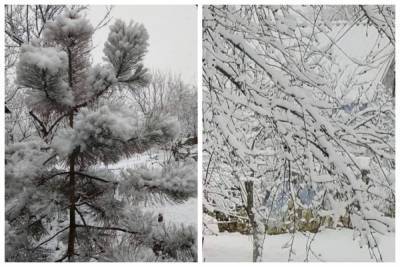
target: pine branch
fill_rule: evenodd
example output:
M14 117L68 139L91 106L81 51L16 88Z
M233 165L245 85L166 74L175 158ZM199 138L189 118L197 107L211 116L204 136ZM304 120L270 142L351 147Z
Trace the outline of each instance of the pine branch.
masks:
M85 205L92 209L93 210L99 213L100 213L104 214L105 212L104 210L86 201L84 202L82 202L75 205L76 206L80 206ZM88 199L92 198L91 196L90 198L86 198Z
M85 101L81 103L74 106L73 108L76 112L79 108L85 107L91 102L97 99L103 95L111 86L112 84L107 85L104 89L100 91L88 100Z
M34 111L30 111L29 113L36 122L38 122L41 128L41 133L42 131L44 137L45 136L49 133L48 132L45 125L44 125L43 121L40 120L33 112Z
M39 185L43 185L44 183L57 176L69 174L69 172L58 172L60 173L56 173L48 177L41 177L44 179L40 181Z
M57 232L52 236L46 240L42 242L34 248L32 249L35 250L39 248L39 247L55 238L55 237L63 232L68 229L69 229L69 226L66 227Z
M83 225L77 224L76 227L85 227L91 229L100 230L105 231L110 230L123 232L131 234L140 234L139 232L133 231L128 230L123 228L117 227L96 226L90 225Z
M81 176L83 176L87 178L99 181L106 183L111 183L111 181L108 181L104 179L97 177L96 177L92 175L87 174L79 172L74 172L77 174Z
M66 253L63 257L55 261L56 262L61 262L67 258L68 254Z
M52 131L55 126L57 126L60 121L67 116L67 114L63 114L57 119L56 120L52 125L51 125L47 131L47 135Z
M84 219L83 214L79 211L77 207L75 205L75 209L78 214L80 217L85 227L87 226L86 220Z
M57 156L57 154L53 154L55 155L50 156L47 160L42 163L43 167L45 165L50 161Z
M57 126L60 121L68 115L68 113L64 114L63 114L55 120L55 122L47 129L43 121L42 121L38 118L36 114L33 113L33 111L30 111L29 113L36 122L38 122L44 137L50 134L55 127Z

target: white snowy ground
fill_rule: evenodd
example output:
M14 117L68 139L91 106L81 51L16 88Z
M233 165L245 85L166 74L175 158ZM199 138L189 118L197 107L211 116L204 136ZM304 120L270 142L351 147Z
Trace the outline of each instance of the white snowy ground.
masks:
M309 256L309 261L326 261L331 262L335 261L352 262L357 262L374 261L370 256L367 248L360 248L357 241L353 241L353 231L348 229L332 230L327 229L317 234L315 239L312 244L311 248L321 260L312 255ZM251 237L237 233L218 233L218 235L208 235L204 236L203 251L203 257L205 262L249 262L252 258ZM291 235L287 234L266 236L263 252L263 261L288 261L289 248L285 248L285 244L290 241ZM380 236L380 242L381 250L384 262L394 261L395 257L395 233L388 236ZM292 257L294 261L304 261L306 258L306 249L307 237L299 233L295 235L294 250L296 254Z
M147 208L155 213L155 214L162 213L165 221L168 222L177 224L192 225L197 227L197 198L191 198L185 202L181 204L167 204L154 206Z

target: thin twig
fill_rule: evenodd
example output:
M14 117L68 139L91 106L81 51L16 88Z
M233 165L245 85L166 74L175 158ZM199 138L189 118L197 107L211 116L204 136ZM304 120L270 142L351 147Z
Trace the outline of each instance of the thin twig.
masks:
M39 247L55 238L58 235L68 229L69 229L69 226L68 226L64 228L54 234L54 235L42 242L34 248L32 249L35 250L39 248Z

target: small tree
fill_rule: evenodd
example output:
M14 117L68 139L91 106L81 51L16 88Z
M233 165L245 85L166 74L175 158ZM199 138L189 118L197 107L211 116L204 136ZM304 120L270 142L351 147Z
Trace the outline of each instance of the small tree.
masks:
M117 93L116 89L135 90L147 84L150 77L142 63L148 44L148 34L143 25L135 23L126 24L118 19L110 28L110 33L104 49L105 61L103 65L91 66L90 55L93 26L76 11L67 9L65 13L46 23L43 38L22 47L17 68L17 80L19 85L30 89L25 100L43 129L40 136L25 142L9 145L6 149L6 216L8 229L6 258L11 261L54 260L83 261L92 259L99 260L126 260L134 257L117 258L122 253L118 248L124 247L137 256L136 260L195 260L195 230L174 227L171 235L166 234L171 228L137 207L141 201L161 201L167 199L171 201L181 201L196 194L196 173L193 165L167 166L157 173L146 169L130 170L120 174L101 168L99 164L106 165L173 139L180 132L176 119L162 116L148 118L134 114L121 103L114 104L107 101L109 96ZM66 242L65 253L57 253Z

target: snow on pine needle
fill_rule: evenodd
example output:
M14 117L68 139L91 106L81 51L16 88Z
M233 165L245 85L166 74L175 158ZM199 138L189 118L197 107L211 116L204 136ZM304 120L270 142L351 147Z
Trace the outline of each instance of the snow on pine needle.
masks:
M137 101L129 97L135 92L144 90L153 79L144 65L143 60L148 50L149 35L144 25L138 23L116 20L109 28L109 33L104 46L104 62L93 66L91 55L93 34L97 30L84 15L85 6L58 7L46 6L43 16L32 17L28 15L31 10L43 10L44 6L27 6L27 20L43 20L43 28L36 27L25 33L27 40L21 44L17 54L15 85L21 87L21 95L17 96L23 108L21 113L29 119L25 121L17 120L17 124L26 126L30 129L21 140L14 140L15 133L11 131L6 146L6 247L6 261L122 261L137 260L160 261L195 261L197 256L196 230L189 224L180 224L172 220L164 221L163 216L147 209L146 202L150 198L159 202L165 198L176 204L197 196L196 163L187 157L166 161L161 172L146 170L144 166L129 171L111 170L108 166L142 156L150 150L159 150L172 155L172 146L184 136L180 123L183 119L170 112L146 113L138 108Z

